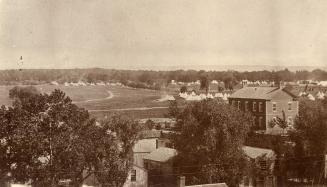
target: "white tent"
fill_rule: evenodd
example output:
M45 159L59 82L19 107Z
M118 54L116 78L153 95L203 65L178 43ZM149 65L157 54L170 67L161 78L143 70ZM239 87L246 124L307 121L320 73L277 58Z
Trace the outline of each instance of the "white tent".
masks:
M213 97L217 97L222 98L223 96L223 94L221 93L215 93L215 96Z
M215 98L214 97L212 94L208 93L206 97L211 99Z
M317 94L317 98L320 99L324 99L325 98L325 94L319 91Z
M327 88L327 81L321 81L317 84L321 86L326 86Z
M315 100L315 97L313 95L309 94L307 97L309 98L307 99L314 100Z
M179 96L182 98L186 99L188 96L189 95L185 92L183 93L179 93Z
M54 85L59 85L58 82L54 81L52 81L51 84Z
M218 81L216 80L212 80L211 83L214 84L218 84Z

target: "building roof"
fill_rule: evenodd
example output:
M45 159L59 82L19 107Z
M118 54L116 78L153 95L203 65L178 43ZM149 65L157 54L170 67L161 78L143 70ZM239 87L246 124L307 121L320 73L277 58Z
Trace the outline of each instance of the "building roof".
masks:
M133 148L133 152L136 153L149 153L155 150L156 150L156 143L157 139L155 138L150 138L146 139L141 139L136 142Z
M163 133L159 130L152 129L154 130L145 130L140 132L139 134L142 139L151 138L160 138L162 134Z
M148 155L143 158L145 159L160 162L166 162L172 158L177 155L177 151L174 149L165 147L161 147L152 152Z
M273 157L274 155L274 151L270 149L258 148L257 147L243 146L242 148L245 154L249 157L253 159L254 159L260 156L266 155L268 157Z
M276 97L288 97L295 98L297 97L293 94L289 92L284 89L281 89L277 87L245 87L243 88L238 90L232 94L231 94L229 98L236 98L253 99L257 99L270 100Z
M144 119L139 119L139 123L145 123L149 120L153 121L155 123L175 123L176 121L175 119L171 118L142 118Z
M185 186L188 187L228 187L226 183L217 183L215 184L205 184L199 185Z

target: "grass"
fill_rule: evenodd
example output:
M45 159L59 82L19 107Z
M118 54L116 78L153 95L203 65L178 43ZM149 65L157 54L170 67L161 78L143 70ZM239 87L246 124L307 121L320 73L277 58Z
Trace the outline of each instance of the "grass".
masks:
M151 107L166 107L169 105L169 101L161 102L157 102L156 100L167 94L177 94L177 92L173 90L165 91L159 91L143 89L137 89L115 86L81 86L75 87L71 86L67 87L62 85L57 86L53 85L38 85L34 86L43 93L49 93L55 89L59 89L63 91L79 106L85 108L89 110L103 110L124 109L128 108ZM132 110L120 111L118 112L129 116L135 118L158 117L163 117L167 113L167 109L163 108L158 109L144 110ZM0 86L0 105L11 105L12 101L9 97L9 90L14 86ZM101 118L113 111L99 111L97 112L91 112L91 115ZM103 99L108 97L108 90L115 96L110 99ZM82 102L88 100L92 100L95 99L94 101L86 102Z

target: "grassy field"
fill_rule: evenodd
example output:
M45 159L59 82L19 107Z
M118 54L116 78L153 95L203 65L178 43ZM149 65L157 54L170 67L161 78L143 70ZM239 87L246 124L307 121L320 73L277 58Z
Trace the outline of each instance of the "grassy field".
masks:
M159 91L143 89L136 89L124 87L116 86L77 86L75 87L71 86L67 86L58 85L60 86L50 85L38 85L34 87L36 87L40 92L45 93L49 93L55 89L59 89L65 92L67 96L68 96L79 106L88 109L92 115L101 118L109 114L109 113L116 112L128 115L135 118L156 117L163 117L167 113L168 101L161 102L155 101L168 94L172 95L178 93L172 90L168 91ZM11 105L12 102L9 98L9 90L14 86L0 86L0 105ZM156 107L153 109L143 109L147 107ZM112 96L112 99L107 97Z

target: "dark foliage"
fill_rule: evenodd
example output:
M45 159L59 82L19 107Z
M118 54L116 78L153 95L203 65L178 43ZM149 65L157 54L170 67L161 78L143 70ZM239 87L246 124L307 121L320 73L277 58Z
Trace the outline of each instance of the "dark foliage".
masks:
M237 186L245 172L245 169L247 164L245 156L242 150L243 144L252 123L252 119L249 115L237 110L229 105L215 100L203 100L205 101L191 103L186 108L179 112L174 112L177 119L177 127L179 131L173 138L173 143L178 152L178 155L175 161L175 166L180 174L186 176L187 184L191 184L225 182L230 186ZM174 104L171 110L178 110Z

